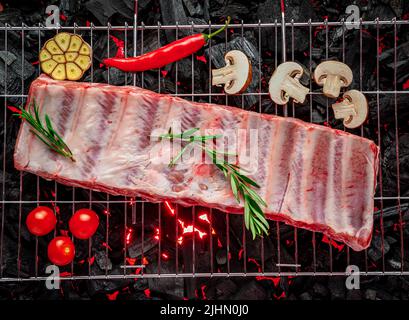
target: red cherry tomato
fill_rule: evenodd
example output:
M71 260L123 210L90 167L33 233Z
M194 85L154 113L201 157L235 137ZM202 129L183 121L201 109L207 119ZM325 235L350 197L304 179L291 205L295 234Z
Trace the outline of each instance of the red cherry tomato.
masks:
M50 261L54 264L59 266L63 266L68 264L74 259L75 253L75 247L73 243L69 237L63 236L58 236L51 241L48 246L48 257Z
M51 232L55 227L57 220L53 211L50 207L40 206L30 212L26 220L26 224L29 231L34 235L39 236L43 236Z
M98 227L99 223L99 218L97 214L93 210L87 209L80 209L74 213L69 222L69 228L71 232L76 238L81 239L87 239L91 237L96 231Z

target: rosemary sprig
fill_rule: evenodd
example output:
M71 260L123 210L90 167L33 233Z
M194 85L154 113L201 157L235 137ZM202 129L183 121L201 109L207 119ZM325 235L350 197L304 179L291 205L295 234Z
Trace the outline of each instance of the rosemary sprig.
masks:
M49 117L46 113L44 117L45 121L45 126L42 120L41 122L39 113L39 109L34 100L29 105L26 111L21 105L18 109L16 108L11 109L16 113L12 114L19 117L23 119L32 127L31 131L44 143L51 149L57 153L75 162L72 152L67 145L55 130Z
M264 201L253 188L260 188L260 186L253 180L240 172L240 166L230 163L225 160L225 156L231 154L210 149L204 145L207 140L214 140L223 136L221 135L210 135L204 136L194 135L200 128L192 128L181 133L175 134L170 129L168 133L158 136L159 139L178 140L186 143L179 153L169 162L169 167L175 166L175 164L187 150L189 145L193 144L197 145L211 158L213 162L222 172L229 183L233 193L238 203L243 199L244 205L244 216L246 228L251 231L254 240L257 235L268 234L269 225L261 207L266 207L267 205Z

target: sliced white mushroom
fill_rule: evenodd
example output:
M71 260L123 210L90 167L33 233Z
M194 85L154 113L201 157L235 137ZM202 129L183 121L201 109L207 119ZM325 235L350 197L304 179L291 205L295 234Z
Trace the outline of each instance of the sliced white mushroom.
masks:
M224 91L228 94L236 94L244 92L250 84L252 79L252 68L249 60L246 55L242 52L238 50L233 50L226 53L225 58L226 66L219 69L212 69L212 85L220 86L224 84Z
M351 84L353 79L353 75L352 71L349 66L343 63L336 61L325 61L318 65L314 72L314 78L317 84L323 87L323 92L325 96L332 98L339 98L341 87L347 87Z
M283 105L288 103L289 99L293 98L296 103L303 103L309 91L309 88L304 87L299 81L303 73L303 67L297 63L293 62L286 62L279 65L274 72L269 82L269 93L271 98L276 104Z
M343 101L333 104L332 106L334 113L336 119L344 119L343 123L345 127L352 129L356 128L362 125L365 121L367 117L368 113L368 103L366 97L359 91L355 90L351 90L343 93Z

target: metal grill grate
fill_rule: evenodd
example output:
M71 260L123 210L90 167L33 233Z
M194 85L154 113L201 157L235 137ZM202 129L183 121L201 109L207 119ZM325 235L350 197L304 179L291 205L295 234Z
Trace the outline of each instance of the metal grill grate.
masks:
M248 271L249 259L247 248L251 243L246 232L242 240L243 249L239 267L231 265L230 259L227 259L227 268L223 271L218 271L214 263L216 250L211 236L201 240L196 237L182 246L174 242L174 262L163 261L162 239L158 244L157 268L153 270L143 269L138 273L127 262L127 244L124 238L123 263L122 272L118 274L107 270L99 274L92 273L89 258L87 272L76 274L73 265L63 268L70 274L63 279L101 279L150 278L253 276L345 275L345 267L357 261L362 275L409 275L408 269L404 262L404 254L406 246L403 236L402 212L400 211L401 201L409 198L400 196L399 149L398 140L396 145L397 179L396 195L383 196L382 185L382 170L379 176L380 190L375 199L377 205L380 209L380 218L377 227L381 231L382 247L382 259L376 268L371 267L368 258L367 251L357 253L347 248L343 250L342 254L335 252L332 246L328 245L325 250L317 248L318 234L303 231L301 238L300 231L292 227L293 250L291 259L282 255L281 249L283 244L280 238L283 224L276 222L269 223L274 228L276 245L275 252L276 260L274 266L264 264L264 257L269 253L262 239L259 254L260 265L257 272ZM160 232L164 208L161 204L152 205L140 199L117 199L107 194L103 200L94 200L91 191L89 201L76 201L77 189L73 187L71 196L60 199L59 185L53 182L54 200L41 199L40 192L43 184L51 185L37 176L36 181L37 200L26 200L24 188L26 175L21 172L15 182L19 187L18 198L6 198L6 191L9 186L6 183L7 166L13 154L7 154L6 146L11 133L7 119L9 112L7 108L9 98L19 98L23 104L27 96L23 75L21 81L22 90L20 95L9 95L7 86L0 95L4 100L2 142L3 153L2 166L3 173L1 207L0 262L0 282L15 281L46 280L47 275L43 270L47 262L39 262L39 243L40 239L36 238L34 252L28 251L21 242L26 213L38 204L50 205L54 203L62 208L71 204L73 213L77 205L84 204L91 206L98 204L104 205L109 213L111 206L122 206L124 218L124 229L139 225L142 253L145 245L145 210L147 206L156 206ZM379 111L380 95L392 95L395 108L394 122L398 121L397 95L407 95L409 91L398 91L396 83L397 71L397 26L408 25L409 21L376 21L359 21L360 44L359 49L360 71L354 70L355 74L359 74L359 89L371 99L376 100L377 112L378 142L382 138L380 129L383 124ZM206 28L210 31L222 25L164 25L148 26L135 24L131 26L126 24L122 26L81 26L63 27L54 29L41 26L14 26L6 25L0 28L5 40L1 45L2 50L8 51L8 36L11 30L22 34L21 41L22 71L24 70L25 50L24 38L26 33L37 34L39 41L38 52L43 41L42 32L58 32L62 30L81 33L89 37L91 46L94 47L93 38L94 33L105 33L108 40L113 30L123 32L125 37L125 48L131 40L135 55L138 42L143 53L145 31L156 32L159 44L161 32L168 30L173 31L177 39L181 30L197 31ZM392 270L385 265L384 244L383 208L387 205L397 205L400 213L395 222L399 224L401 270ZM380 30L384 25L394 29L394 78L389 85L392 90L386 91L380 90L379 61ZM363 55L363 31L368 28L375 28L377 36L376 40L377 46L375 54L377 67L376 91L366 91L362 75ZM287 33L290 37L289 48L294 48L296 27L309 31L309 61L313 60L313 29L318 28L325 29L326 38L325 57L329 56L328 36L330 27L343 27L344 32L348 32L345 27L349 22L302 22L286 22ZM229 26L224 35L226 43L231 29L242 34L248 29L252 29L258 37L258 49L261 57L262 30L266 30L275 43L275 67L282 61L277 56L281 26L279 22L265 23L260 22L255 24L233 24ZM9 248L4 235L5 227L8 223L5 212L11 209L18 211L18 224L15 230L16 241L18 245L16 257L9 257ZM175 95L190 99L205 98L210 102L217 96L224 96L223 93L213 92L210 84L207 92L195 92L194 66L197 62L192 55L191 84L192 89L190 93L179 93L177 85ZM225 219L225 227L224 233L226 256L230 257L231 229L231 218L228 214L215 213L210 210L210 222L214 219ZM198 245L208 245L209 257L208 269L198 268L196 261ZM307 241L311 241L311 263L307 267L300 262L300 256L306 253L298 251L300 241ZM258 92L248 92L241 95L255 95L258 100L258 111L262 112L262 99L268 96L268 92L263 92L260 73ZM33 273L27 274L21 272L21 258L27 254L32 256ZM110 223L110 215L106 214L105 254L107 258L109 253L109 229L116 227ZM180 255L191 251L191 261L185 261L180 265ZM342 59L345 59L345 34L343 34L341 51ZM163 75L159 69L157 86L160 93ZM88 258L92 257L92 240L88 240ZM197 214L195 206L192 210L192 220L194 225ZM326 113L327 121L332 115L327 102ZM312 123L313 102L310 98L310 119ZM12 260L15 268L11 277L9 264ZM112 55L113 48L110 48L108 41L107 56ZM208 79L211 75L211 60L208 64ZM91 66L90 80L92 82L95 70ZM178 219L179 208L175 205L175 219ZM176 63L176 84L178 81L178 64ZM292 105L292 115L296 114L296 106ZM134 75L132 85L139 85ZM288 59L294 59L294 49ZM176 239L179 231L175 222ZM319 95L321 92L311 92L310 95ZM225 95L225 103L229 104L229 98ZM208 48L211 55L212 43ZM395 134L398 139L398 125ZM5 63L6 78L8 67ZM209 235L212 229L211 223L209 227ZM333 266L335 258L338 266ZM111 79L108 72L108 84ZM261 60L258 67L261 71ZM365 135L362 128L361 135Z

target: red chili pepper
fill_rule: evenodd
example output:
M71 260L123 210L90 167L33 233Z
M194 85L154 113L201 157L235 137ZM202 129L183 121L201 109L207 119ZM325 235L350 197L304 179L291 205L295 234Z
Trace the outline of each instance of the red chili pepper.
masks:
M225 26L210 34L204 34L200 33L185 37L168 44L156 50L136 57L122 58L110 58L104 59L103 63L108 67L113 67L126 72L139 72L153 69L157 69L171 63L187 57L201 49L206 44L208 40L220 33L227 27L230 22L230 17L228 17Z

